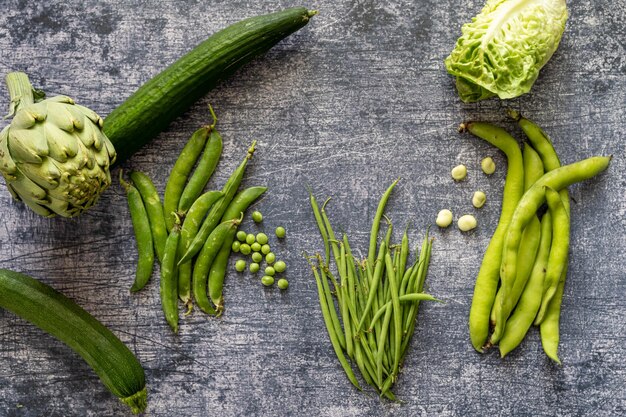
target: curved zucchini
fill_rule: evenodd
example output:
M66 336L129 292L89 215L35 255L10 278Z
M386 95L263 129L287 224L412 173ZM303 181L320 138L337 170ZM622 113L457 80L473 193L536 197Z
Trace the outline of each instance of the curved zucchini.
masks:
M192 104L214 87L219 82L256 57L262 55L282 39L306 25L311 17L317 13L302 7L296 7L269 14L246 19L232 25L214 34L162 72L147 82L109 115L105 120L103 130L115 147L117 154L116 163L121 163L168 126L170 122L180 115Z
M63 342L75 351L92 367L106 387L136 414L145 410L147 403L147 392L144 371L141 365L130 350L109 330L100 322L75 303L52 288L24 274L0 268L0 307L10 311L35 325Z

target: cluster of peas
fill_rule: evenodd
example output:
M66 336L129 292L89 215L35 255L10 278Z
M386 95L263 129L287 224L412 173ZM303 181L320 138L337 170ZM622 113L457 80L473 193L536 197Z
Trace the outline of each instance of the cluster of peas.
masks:
M264 275L261 279L262 284L268 287L272 286L275 281L274 277L276 273L283 273L286 269L286 263L281 260L276 260L276 256L271 250L268 236L262 232L255 235L244 231L238 231L236 235L237 240L234 241L231 248L233 252L251 256L252 261L249 266L249 271L254 274L258 273L261 267L261 263L264 258L267 265L264 271ZM239 272L243 272L247 265L245 259L238 259L235 264L235 269ZM282 290L286 290L289 285L288 280L284 278L280 278L276 285ZM263 219L262 213L258 211L252 212L252 218L255 223L260 223ZM281 239L285 237L286 232L284 227L280 226L275 229L276 236Z

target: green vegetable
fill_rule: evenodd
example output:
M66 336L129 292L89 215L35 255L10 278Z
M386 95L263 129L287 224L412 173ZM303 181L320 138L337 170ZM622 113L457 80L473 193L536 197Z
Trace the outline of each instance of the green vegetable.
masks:
M246 237L246 243L250 245L252 245L256 240L255 235L250 233Z
M252 251L255 252L260 252L260 251L262 247L260 243L259 242L255 242L250 245Z
M236 253L240 251L240 249L241 243L238 241L234 241L231 246L231 250Z
M253 262L259 263L262 262L263 258L263 255L259 252L253 252L251 256Z
M144 287L151 277L153 269L154 259L153 239L147 212L139 192L133 185L123 180L122 171L120 169L120 183L125 188L134 231L138 254L138 258L134 282L131 287L132 292L138 291Z
M252 218L255 223L259 223L262 222L263 218L262 213L259 211L254 211L252 214Z
M176 262L177 252L181 233L180 226L180 221L177 215L173 215L175 221L167 240L163 260L161 267L160 292L162 307L167 322L175 333L178 331L178 323L179 319L177 303L178 297L178 286Z
M269 244L263 244L261 248L261 253L264 255L266 255L270 253L271 252L271 248Z
M244 255L249 255L251 252L251 246L246 243L242 243L240 246L240 253Z
M170 122L180 115L201 97L246 63L263 54L282 39L306 25L315 12L301 7L295 7L278 12L246 19L230 26L211 36L162 72L147 82L107 117L104 124L104 131L115 147L118 153L118 162L124 161L168 126Z
M138 171L134 171L130 173L130 178L140 194L146 209L151 228L155 252L160 262L162 259L167 238L167 233L163 209L158 192L151 180L146 174Z
M497 96L502 99L509 99L529 92L539 74L540 69L546 64L559 45L568 15L565 0L488 0L480 13L462 27L462 35L458 40L454 49L444 62L450 74L456 77L459 96L466 103Z
M264 245L268 243L268 236L264 233L258 233L256 236L256 240L259 244Z
M278 261L276 261L274 265L274 268L276 272L281 273L285 271L286 269L286 264L284 261L280 260Z
M267 275L262 277L261 281L263 285L268 287L273 285L274 283L274 278L271 276L267 276Z
M246 267L246 263L245 260L241 259L236 261L235 266L236 271L241 272L243 272L244 271ZM258 264L257 265L258 267ZM252 265L251 266L252 268Z
M44 94L40 91L34 91L26 73L14 72L7 75L6 80L11 99L9 116L13 116L11 123L0 132L0 171L11 194L16 200L21 201L38 214L47 217L58 215L65 217L77 216L96 203L100 195L111 183L109 167L116 160L116 152L112 144L102 131L103 121L94 111L76 104L70 97L58 96L43 100Z
M236 233L236 238L241 242L245 242L246 240L247 234L245 231L241 231L241 230Z
M286 231L284 227L280 226L275 229L275 233L278 238L284 238L286 234Z
M106 387L136 414L144 411L147 404L147 391L143 368L133 354L115 335L96 319L72 301L50 287L26 275L12 271L0 269L0 308L10 311L35 325L66 344L83 358L94 370Z
M269 264L273 264L275 261L276 257L274 253L273 252L269 252L265 257L267 263Z
M249 267L249 271L252 273L256 273L260 270L260 266L259 263L252 262Z
M276 272L274 268L271 266L269 266L265 268L265 275L272 276L274 276Z
M288 288L289 284L287 279L283 278L282 278L278 280L277 284L278 288L282 290L286 290Z

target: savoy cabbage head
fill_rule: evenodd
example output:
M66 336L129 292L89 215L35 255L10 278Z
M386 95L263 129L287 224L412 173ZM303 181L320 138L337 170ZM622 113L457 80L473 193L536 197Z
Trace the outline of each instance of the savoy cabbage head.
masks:
M498 95L502 99L513 98L528 92L538 76L540 70L547 62L558 47L568 17L565 0L488 0L481 13L462 27L462 35L458 40L454 49L444 62L448 71L457 78L457 88L461 99L465 102L472 102Z

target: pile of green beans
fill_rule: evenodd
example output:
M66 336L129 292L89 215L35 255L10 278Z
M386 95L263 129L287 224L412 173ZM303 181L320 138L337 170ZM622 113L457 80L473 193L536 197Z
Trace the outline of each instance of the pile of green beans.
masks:
M314 196L310 191L310 202L324 245L324 255L306 256L311 267L317 286L321 311L332 346L348 378L357 389L362 389L347 358L356 365L364 381L375 388L381 396L395 401L391 388L397 379L399 371L414 331L420 301L439 301L422 291L429 266L433 240L426 234L414 262L408 266L409 242L406 229L399 245L391 244L392 225L389 220L384 240L378 243L378 233L388 198L398 181L394 181L384 194L380 202L372 225L367 259L359 261L354 257L346 233L339 240L335 235L326 212L327 200L320 209ZM331 250L335 265L331 266Z
M160 294L163 311L167 322L175 333L178 329L179 315L178 298L187 309L185 315L191 313L194 302L203 312L216 316L221 315L224 309L222 290L232 244L239 225L247 208L267 191L267 187L251 187L237 193L248 163L255 151L255 142L250 146L244 159L227 181L221 191L211 191L203 192L218 164L222 150L222 137L216 129L217 117L210 106L213 123L202 127L194 132L184 147L173 167L166 185L162 204L158 191L149 177L138 171L130 172L131 182L125 182L120 171L120 181L126 191L139 255L135 280L130 291L138 291L146 285L152 274L155 255L160 264Z
M611 157L592 157L562 167L551 141L541 128L515 111L509 111L509 115L517 121L529 141L521 152L517 141L504 130L488 123L474 122L462 124L460 130L469 132L495 146L505 153L508 163L500 220L486 251L476 281L469 319L470 340L478 352L497 344L502 358L519 345L533 324L540 327L541 342L546 355L557 363L561 363L558 355L560 310L567 268L570 233L570 207L567 186L594 177L608 167ZM543 203L547 203L547 209L541 217Z

